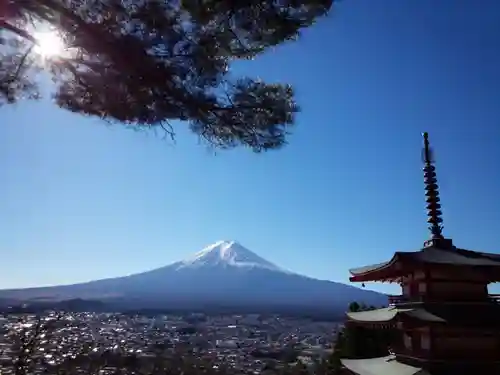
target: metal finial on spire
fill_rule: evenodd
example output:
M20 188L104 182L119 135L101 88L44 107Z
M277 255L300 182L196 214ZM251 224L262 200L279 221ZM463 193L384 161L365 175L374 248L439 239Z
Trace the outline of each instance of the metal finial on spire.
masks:
M442 222L442 215L437 181L433 157L432 156L432 151L429 144L428 133L424 131L423 136L424 140L423 159L424 165L423 169L426 194L426 205L429 227L430 232L431 230L432 239L443 239L442 231L443 227L441 224Z

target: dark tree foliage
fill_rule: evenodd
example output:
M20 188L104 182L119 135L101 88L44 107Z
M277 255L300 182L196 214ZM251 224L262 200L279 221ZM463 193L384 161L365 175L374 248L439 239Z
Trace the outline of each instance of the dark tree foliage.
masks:
M287 134L300 107L295 103L292 86L285 84L270 84L254 78L232 76L229 64L238 59L250 59L271 48L298 37L301 29L312 25L317 18L327 13L334 0L258 0L254 1L200 0L160 1L156 0L2 0L0 11L0 28L33 43L33 36L29 34L30 24L40 22L52 25L63 35L68 50L61 58L50 60L50 70L56 84L55 100L59 106L71 111L137 127L161 127L172 135L171 120L187 121L192 131L217 147L228 148L242 145L257 151L279 148L285 144ZM16 75L16 66L30 67L29 62L21 62L25 49L10 48L14 60L1 61L0 78L4 82L0 87L4 102L12 102L26 93L31 97L35 91L32 81L23 82L17 79L30 75Z
M5 103L15 103L21 96L32 99L38 98L38 88L32 77L40 70L32 56L33 44L28 40L10 36L5 36L0 29L0 106ZM0 20L0 26L2 21Z
M343 331L341 342L339 346L340 356L342 358L372 358L385 356L389 354L389 347L392 341L394 333L391 329L384 329L368 328L353 324L347 324Z
M368 328L348 321L343 330L337 338L335 349L337 358L373 358L388 355L390 345L394 340L397 332L391 329L386 329ZM370 310L374 310L375 306L366 306L355 301L350 303L349 308L349 312L357 312Z
M354 301L350 303L348 309L351 312L357 312L361 311L361 307L359 303L355 301Z

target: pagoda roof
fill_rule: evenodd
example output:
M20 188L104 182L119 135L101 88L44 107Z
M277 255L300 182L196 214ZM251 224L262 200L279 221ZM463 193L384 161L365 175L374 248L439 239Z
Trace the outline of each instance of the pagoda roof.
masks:
M500 254L495 254L479 252L456 248L444 249L432 246L415 252L396 252L390 261L386 262L349 270L352 276L349 281L372 281L376 280L397 281L405 272L403 265L414 265L415 263L436 264L442 265L491 267L500 268Z
M348 312L347 315L350 320L358 322L375 323L385 323L394 320L399 314L403 314L418 320L429 322L438 322L442 323L446 321L440 317L422 308L399 308L395 306L391 306L389 307L373 310L354 312Z
M397 361L394 355L368 359L342 359L341 361L344 366L351 371L359 375L430 375L429 373L421 368L408 365Z

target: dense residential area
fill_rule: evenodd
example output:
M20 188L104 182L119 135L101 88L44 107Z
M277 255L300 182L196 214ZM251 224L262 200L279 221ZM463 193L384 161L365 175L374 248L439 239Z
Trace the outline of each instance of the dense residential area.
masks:
M1 344L1 362L6 367L18 354L14 352L19 349L12 340L12 336L35 335L39 327L41 327L36 355L46 367L55 366L84 354L88 356L105 353L147 359L156 357L159 351L172 354L181 352L188 353L197 359L210 361L213 366L223 366L245 372L260 373L264 369L299 363L307 367L331 355L333 342L342 325L334 322L320 322L307 319L289 318L271 315L266 317L260 314L208 316L204 314L190 314L186 316L162 315L154 317L105 313L53 313L40 317L34 315L16 316L5 316L0 319L3 336ZM2 369L2 375L10 372Z

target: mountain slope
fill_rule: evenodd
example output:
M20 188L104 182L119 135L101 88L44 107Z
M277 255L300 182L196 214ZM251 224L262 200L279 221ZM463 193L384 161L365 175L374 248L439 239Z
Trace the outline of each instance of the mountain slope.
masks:
M335 282L314 279L287 271L271 263L234 241L218 241L187 259L153 270L128 276L71 285L11 290L0 290L0 298L23 300L35 299L60 300L78 298L93 299L143 307L192 306L220 305L249 306L315 306L319 308L344 307L353 300L379 306L387 303L387 297L378 293Z

